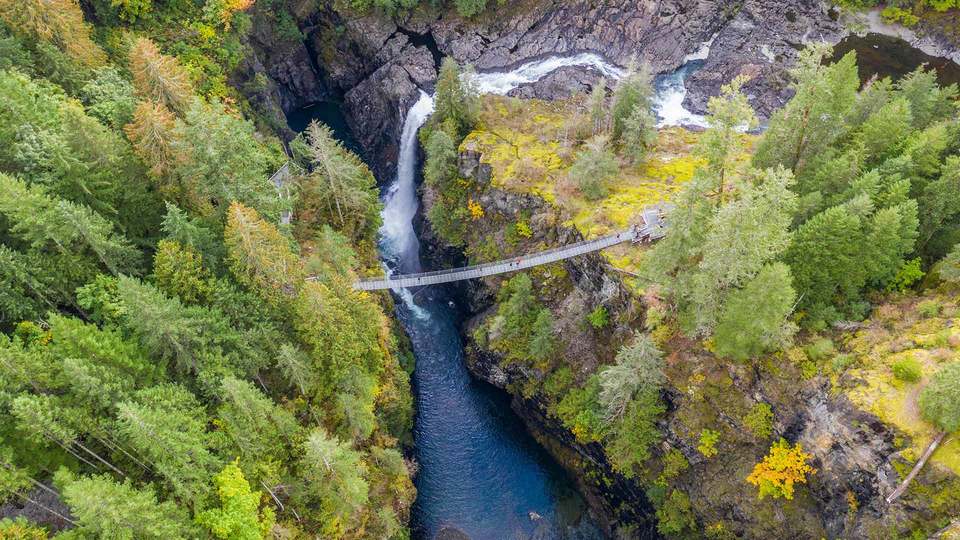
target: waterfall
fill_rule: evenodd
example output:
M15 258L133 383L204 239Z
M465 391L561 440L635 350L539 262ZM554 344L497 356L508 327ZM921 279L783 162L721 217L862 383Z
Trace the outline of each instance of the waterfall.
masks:
M524 425L509 411L509 400L503 393L472 379L466 369L457 324L458 316L442 289L429 288L415 294L406 289L393 291L400 300L396 305L397 315L409 337L417 360L413 378L417 401L417 415L415 427L418 496L413 511L414 537L432 539L444 528L458 529L473 539L529 537L562 538L575 529L574 536L585 540L602 536L584 514L585 505L563 472L526 432ZM420 272L419 243L413 224L419 203L416 193L418 146L417 133L434 109L433 97L423 92L407 113L402 127L396 177L384 193L380 239L381 258L388 273ZM505 94L518 86L536 81L561 66L591 66L610 79L622 78L624 70L589 52L567 57L551 57L522 64L509 72L473 74L473 82L481 93ZM697 119L682 108L682 98L671 100L657 94L661 124ZM682 90L684 74L674 75L669 91Z

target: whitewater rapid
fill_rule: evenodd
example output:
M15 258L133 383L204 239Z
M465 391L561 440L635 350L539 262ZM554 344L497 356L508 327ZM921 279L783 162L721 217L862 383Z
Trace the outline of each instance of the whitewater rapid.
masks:
M412 513L413 538L433 540L443 529L453 529L477 540L490 538L599 539L603 536L586 515L586 506L563 471L530 436L518 418L511 413L508 396L471 376L466 369L459 332L459 314L443 288L427 287L414 293L407 289L394 290L397 316L409 337L416 360L412 379L417 401L417 414L414 430L416 460L420 467L416 479L418 494ZM387 274L421 272L420 245L413 223L417 213L418 131L434 110L434 98L423 91L407 113L402 126L396 176L384 193L379 248ZM473 73L471 82L481 93L502 95L521 85L532 83L563 66L590 66L612 81L623 77L626 71L589 52L565 57L551 57L525 63L505 73ZM684 72L657 78L654 105L662 125L704 124L703 120L682 107Z

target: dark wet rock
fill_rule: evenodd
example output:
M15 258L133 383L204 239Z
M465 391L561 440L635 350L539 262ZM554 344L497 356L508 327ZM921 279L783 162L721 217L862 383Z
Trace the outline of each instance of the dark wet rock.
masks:
M569 98L578 94L588 94L603 75L599 71L591 67L567 66L556 70L536 82L522 85L510 91L508 96L526 99L556 100Z
M425 47L407 46L397 60L381 67L344 95L344 111L349 125L368 158L367 162L377 177L383 181L391 177L395 170L399 145L400 131L406 112L419 97L421 89L431 84L436 77L432 55Z
M66 518L72 518L70 510L57 494L52 485L46 482L47 489L35 487L24 494L29 500L14 498L4 504L0 504L0 520L8 518L13 519L21 517L34 524L45 527L49 533L55 533L72 528L71 524Z
M791 97L787 69L794 64L800 49L808 42L824 40L835 43L844 33L841 25L830 17L827 6L818 1L804 0L751 0L746 2L719 31L712 44L709 55L702 68L691 74L686 82L687 92L685 106L693 112L705 112L709 97L719 94L720 87L742 73L750 79L743 87L759 116L767 117Z

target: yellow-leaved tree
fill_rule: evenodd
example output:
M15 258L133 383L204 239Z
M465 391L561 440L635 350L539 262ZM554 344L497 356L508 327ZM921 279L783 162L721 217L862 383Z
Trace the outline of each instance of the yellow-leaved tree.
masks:
M177 112L185 111L193 96L193 89L188 72L181 66L175 57L162 54L154 42L147 38L140 37L135 41L129 52L129 64L136 90L139 96L162 104Z
M0 0L0 20L16 32L25 34L40 40L50 42L60 48L75 60L88 67L100 67L106 62L106 53L90 38L90 29L83 19L83 13L77 0Z
M768 454L763 460L755 465L754 469L746 481L758 487L760 500L769 495L775 498L793 499L795 483L806 483L806 475L816 473L815 469L806 462L813 457L802 450L802 446L798 443L792 447L785 439L781 439L772 445Z

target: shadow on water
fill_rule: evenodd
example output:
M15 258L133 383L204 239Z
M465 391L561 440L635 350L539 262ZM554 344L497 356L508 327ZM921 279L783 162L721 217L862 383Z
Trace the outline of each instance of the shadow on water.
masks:
M936 71L940 85L960 83L960 66L949 59L929 55L899 38L873 33L863 36L851 35L840 41L835 47L831 61L837 61L850 51L856 51L861 81L865 82L875 75L880 78L889 77L895 81L925 64Z

